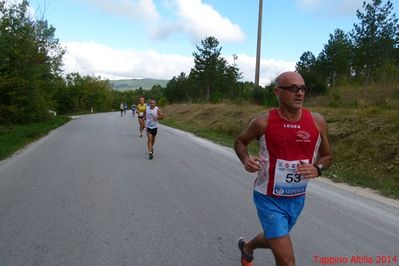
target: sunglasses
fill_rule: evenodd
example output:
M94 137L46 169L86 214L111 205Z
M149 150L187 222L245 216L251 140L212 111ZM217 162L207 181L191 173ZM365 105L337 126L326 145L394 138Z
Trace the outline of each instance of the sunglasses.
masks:
M296 85L289 85L287 86L279 86L278 88L286 90L293 93L298 93L301 89L305 94L307 90L308 92L308 87L305 85L298 86Z

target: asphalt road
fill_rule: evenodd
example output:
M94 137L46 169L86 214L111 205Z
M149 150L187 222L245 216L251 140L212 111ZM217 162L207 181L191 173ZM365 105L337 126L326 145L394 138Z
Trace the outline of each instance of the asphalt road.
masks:
M250 238L261 230L252 201L252 184L255 176L246 173L232 151L180 131L161 126L155 148L155 160L147 160L146 137L139 138L137 122L130 114L122 117L116 112L79 117L10 158L0 163L0 265L199 265L239 265L239 253L235 243L239 236ZM395 202L390 205L336 187L320 180L312 180L307 197L305 208L297 224L291 232L298 266L322 265L322 258L347 260L347 262L327 265L381 265L376 260L391 260L391 265L399 265L399 206ZM255 251L255 265L274 265L273 257L269 250ZM352 256L365 256L374 260L372 264L351 262ZM397 263L393 262L393 256L397 256Z

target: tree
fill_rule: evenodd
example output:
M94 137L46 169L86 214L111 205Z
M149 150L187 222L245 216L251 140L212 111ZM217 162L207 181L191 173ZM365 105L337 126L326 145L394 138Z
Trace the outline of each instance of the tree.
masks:
M183 72L182 71L178 77L174 77L168 82L164 92L164 94L166 98L169 102L181 102L185 100L187 98L191 99L188 86L187 85L187 78L185 73Z
M0 1L0 111L0 122L26 122L46 119L48 116L48 109L53 108L54 104L51 98L55 90L55 85L58 77L63 51L56 38L54 37L55 29L48 25L46 21L35 21L29 17L27 10L29 6L28 1L24 0L18 4L5 4L5 1Z
M321 62L323 62L320 55L317 60L312 52L308 51L303 53L296 65L296 70L301 74L304 79L306 84L311 88L310 94L320 94L324 93L326 89L326 84L325 86L326 80L325 75L323 75L323 66Z
M241 77L241 74L236 64L237 56L233 55L233 64L229 65L226 59L221 56L222 47L219 47L219 41L214 37L208 37L201 41L201 46L197 46L198 52L193 52L194 60L194 66L189 75L189 80L190 88L192 89L198 86L202 95L207 101L218 102L224 97L233 97L234 91L238 91L238 81ZM189 94L193 94L192 90Z
M221 57L221 51L222 47L219 47L219 41L214 37L208 37L201 41L201 46L196 45L198 52L193 52L194 60L194 68L192 73L195 78L199 83L205 93L205 98L208 102L210 99L211 93L215 91L220 83L222 76L219 75L224 72L220 70L225 68L226 63L225 59Z
M318 57L318 61L320 70L327 79L329 86L334 86L338 80L343 79L348 80L351 76L351 66L353 58L352 53L352 45L350 39L344 31L340 29L335 29L334 34L330 34L330 38L328 42L321 53Z
M65 54L65 50L60 46L59 41L55 36L56 29L51 25L48 25L47 20L40 20L35 22L35 28L36 42L38 46L38 53L42 59L41 63L45 63L46 68L48 74L56 75L61 74L62 59L64 54Z
M240 85L238 82L242 77L242 73L239 69L237 65L238 56L234 54L233 57L233 64L231 65L227 65L227 66L225 74L225 80L224 85L228 94L229 99L239 98L241 97L240 92Z
M106 111L111 110L113 104L112 87L109 81L98 78L87 76L82 76L78 73L71 73L66 75L64 83L66 85L60 86L54 97L57 104L57 109L61 114L85 111L90 111L92 107L96 111Z
M316 59L312 52L308 51L307 51L303 53L300 58L300 61L296 63L296 70L299 72L310 72L315 65L316 61Z
M395 58L393 64L398 65L397 51L399 43L399 27L398 20L394 12L392 2L388 0L385 5L382 5L382 0L372 0L371 3L362 2L364 11L357 10L357 16L360 21L360 24L354 24L354 30L352 30L351 35L353 40L355 56L354 64L356 76L364 80L368 83L377 80L377 76L378 70L385 64Z

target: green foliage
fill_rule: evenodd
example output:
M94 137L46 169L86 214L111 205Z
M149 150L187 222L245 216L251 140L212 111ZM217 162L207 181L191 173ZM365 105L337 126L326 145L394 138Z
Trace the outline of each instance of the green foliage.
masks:
M211 98L210 96L209 102L215 104L220 103L222 98L221 99L221 94L218 92L214 92L213 94L212 92Z
M256 85L252 82L242 82L239 87L239 91L238 95L239 99L244 99L242 100L246 101L252 100L252 93L255 86Z
M326 80L323 75L322 70L326 67L322 65L318 59L316 59L312 52L308 51L303 53L301 57L299 62L297 62L296 67L297 71L301 74L305 81L305 82L311 89L309 93L312 96L322 94L326 91Z
M342 109L336 108L319 110L326 117L329 127L329 133L334 155L334 162L329 171L336 181L343 181L348 183L377 189L387 196L392 196L399 198L398 187L399 189L399 146L398 138L399 120L397 115L397 111L386 110L379 108L364 108L358 107L355 109Z
M159 85L154 85L149 92L149 96L146 98L153 99L157 100L157 101L163 97L164 93L164 88Z
M29 143L45 135L50 131L64 124L70 120L70 118L62 116L53 117L45 121L30 123L22 125L0 125L0 160L5 158L24 146Z
M273 91L275 84L270 84L272 85L267 86L264 88L260 86L254 88L252 92L253 94L253 100L256 104L260 105L264 105L270 107L274 107L278 106L278 101L276 96L275 96Z
M302 76L304 78L305 82L310 89L308 93L309 96L321 95L325 93L327 91L327 87L325 82L321 75L316 71L310 71L308 72L299 72Z
M161 99L157 101L157 105L161 107L163 107L169 104L166 98L165 97L161 97L163 98L159 98Z
M399 80L399 68L398 66L393 59L386 59L381 66L377 68L376 73L377 81L379 81L385 83L392 81Z
M54 80L58 77L61 64L61 60L64 53L57 39L54 37L55 29L44 20L39 20L35 21L29 17L27 11L29 6L28 2L25 0L18 4L7 4L6 6L4 1L0 1L0 13L2 14L0 18L0 123L18 123L48 119L48 110L52 109L54 103L51 98L54 89Z
M202 94L208 102L212 93L219 87L221 82L220 75L220 68L225 64L225 60L221 56L221 51L222 47L219 47L219 41L214 37L208 37L201 41L201 46L196 45L198 52L193 52L194 60L194 67L192 70L192 76L197 82L200 86L203 93Z
M369 3L363 1L363 12L357 10L357 16L360 21L359 24L354 24L354 28L351 33L354 45L354 67L357 77L369 83L378 79L377 75L377 71L386 61L390 61L395 55L395 50L398 49L399 41L399 27L398 20L394 12L392 3L388 0L385 5L382 5L382 0L373 0ZM399 62L397 57L395 64L398 66Z
M224 98L230 98L239 97L240 87L238 81L242 76L236 64L237 56L233 54L233 65L228 64L227 60L221 56L221 51L222 47L219 47L219 41L214 37L208 37L201 41L201 46L197 46L198 52L193 52L194 60L194 68L192 68L186 84L190 86L188 89L185 85L184 89L186 98L204 99L208 102L219 102ZM170 84L172 88L174 84Z
M303 53L300 58L300 61L296 63L296 70L299 72L310 72L314 66L316 62L316 59L312 52L308 51L307 51Z
M60 113L67 113L88 111L92 108L96 111L107 111L112 109L112 88L109 82L88 76L83 77L76 73L69 74L62 78L60 68L62 64L62 57L65 53L55 35L55 28L45 20L35 20L28 16L28 1L24 0L19 4L9 4L5 5L5 1L0 1L0 47L0 123L26 123L45 120L49 119L49 110L55 110Z
M351 62L352 52L353 48L350 40L348 36L344 31L340 29L335 29L334 34L330 34L330 38L328 42L324 47L318 58L318 67L319 72L325 80L323 81L325 85L326 81L329 86L334 86L340 81L346 80L350 78L351 68Z
M277 107L278 105L278 100L273 91L275 84L273 83L265 88L265 94L264 105L268 106L269 107Z
M324 106L339 108L352 108L375 107L388 110L388 109L397 110L399 109L399 82L380 81L368 86L357 84L349 84L339 85L329 89L325 94L311 97L305 97L306 105L315 107Z
M164 91L164 96L170 103L195 102L202 102L219 103L226 99L228 99L236 102L251 101L261 104L274 105L276 101L275 97L260 87L255 89L253 82L238 82L243 77L237 65L237 56L233 54L233 64L228 64L226 59L221 56L221 48L217 39L213 37L208 37L201 41L201 46L197 46L198 51L193 53L195 66L191 70L188 76L184 73L174 77L168 82Z
M256 87L255 86L252 92L252 97L255 103L259 105L262 105L265 100L265 93L262 87L260 86Z
M165 90L165 96L168 101L173 102L183 102L188 94L189 94L188 88L189 88L187 85L188 83L186 75L182 72L178 77L173 77L167 84Z
M329 107L337 107L341 106L341 97L338 91L336 90L335 90L331 92L332 101L330 102Z
M310 51L303 53L296 65L296 69L304 77L306 82L311 88L311 95L314 96L325 93L327 89L342 84L355 83L365 83L369 84L380 81L387 82L394 81L399 79L399 27L398 20L394 11L392 2L388 0L384 5L382 0L372 0L363 2L362 10L357 10L357 16L360 22L354 24L354 29L347 33L340 29L336 29L317 58ZM332 105L337 104L333 101Z
M108 111L119 108L120 103L137 104L139 97L158 99L158 104L186 102L194 103L205 102L218 103L229 100L239 103L246 102L254 102L261 105L274 106L278 104L271 85L265 88L257 87L251 82L238 82L243 77L237 65L237 56L233 54L233 59L231 64L221 56L222 47L217 39L211 36L204 39L196 46L197 51L193 52L194 66L187 75L183 73L169 80L166 84L154 85L150 88L143 85L134 90L118 91L119 86L124 82L130 87L132 80L114 82L102 80L98 77L82 76L78 73L72 73L62 77L60 69L64 52L55 35L55 28L44 19L36 20L29 17L27 12L29 5L27 0L23 0L20 4L6 4L0 0L0 123L23 123L48 119L50 110L55 110L60 113L72 113L94 111ZM386 84L399 79L399 25L390 0L383 4L382 0L371 0L363 3L363 11L357 11L358 22L349 34L338 28L331 34L321 53L316 58L310 51L303 53L295 68L304 77L306 84L310 86L309 96L316 99L321 95L327 95L329 106L352 106L364 105L364 101L353 96L333 90L338 86L377 82ZM386 108L391 108L398 105L398 101L392 98L388 99L376 95L372 104L378 103Z
M94 112L110 111L112 108L112 93L109 81L87 76L82 77L77 73L72 73L67 75L64 81L65 82L63 86L59 86L57 91L54 96L57 103L57 109L61 114L82 112L91 110L92 107Z

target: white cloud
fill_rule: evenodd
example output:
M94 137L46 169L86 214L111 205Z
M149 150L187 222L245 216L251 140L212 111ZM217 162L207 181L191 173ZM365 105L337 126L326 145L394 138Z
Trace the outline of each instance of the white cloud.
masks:
M169 79L183 72L188 73L192 66L193 62L193 58L176 55L164 55L152 50L141 51L133 50L121 50L115 49L93 42L84 42L82 43L74 42L63 43L67 50L64 60L64 69L66 73L74 72L78 72L84 75L89 75L100 76L103 78L115 79L132 78L146 78Z
M159 15L157 11L156 7L152 0L78 0L76 1L84 2L102 9L114 15L128 18L129 19L137 21L138 20L144 20L148 21L155 20L159 19Z
M169 35L183 33L188 35L194 42L209 36L214 36L220 41L234 41L232 42L242 41L245 37L239 25L235 24L227 18L223 16L210 5L203 3L202 0L166 0L162 1L163 6L169 12L167 17L165 12L163 18L159 13L153 0L77 0L75 1L85 2L91 5L104 10L109 13L116 16L126 17L133 20L142 22L149 32L152 37L159 39L167 38Z
M263 86L270 84L280 73L287 71L294 71L296 62L292 62L274 59L267 59L261 58L260 63L259 84ZM238 54L237 66L238 66L240 70L243 74L243 80L248 81L254 81L255 77L255 65L256 59L255 57L251 57L245 54Z
M193 66L193 57L165 54L161 54L151 50L144 51L130 50L118 50L93 42L87 42L81 43L75 42L63 43L67 50L64 60L64 69L66 73L77 72L83 75L101 76L102 78L115 79L141 78L170 79L174 76L178 76L182 72L188 74ZM260 84L264 86L268 84L281 72L295 69L295 62L290 62L272 59L262 59L260 71ZM237 64L244 77L243 81L253 81L255 70L255 58L242 54L238 54ZM232 60L232 56L226 56L228 61Z
M309 11L323 15L344 16L349 15L353 16L357 9L361 9L363 1L357 0L296 0L298 7L304 10Z
M229 20L228 18L224 17L211 6L202 2L202 0L174 0L173 2L169 1L168 3L169 7L177 9L177 21L170 23L163 23L155 34L162 37L175 32L182 32L188 34L195 42L208 36L213 36L222 41L242 41L245 37L240 27Z

